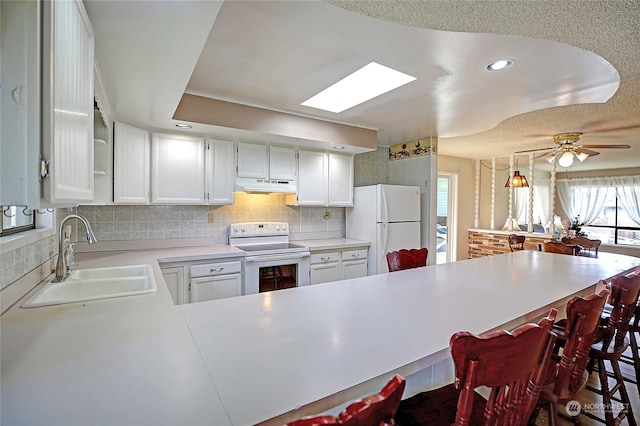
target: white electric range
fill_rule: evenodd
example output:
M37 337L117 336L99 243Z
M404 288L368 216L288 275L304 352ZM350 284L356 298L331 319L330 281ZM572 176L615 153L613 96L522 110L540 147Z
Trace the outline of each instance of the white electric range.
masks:
M229 225L229 244L245 252L243 272L243 282L242 295L251 294L309 285L310 252L308 247L302 246L289 242L289 225L285 222L249 222Z

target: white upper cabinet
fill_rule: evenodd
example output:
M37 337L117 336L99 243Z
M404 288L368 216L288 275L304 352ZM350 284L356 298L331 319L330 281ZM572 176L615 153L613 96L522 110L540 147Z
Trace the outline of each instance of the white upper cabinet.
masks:
M94 59L94 34L81 0L43 2L43 39L52 41L43 45L43 75L51 78L43 78L42 95L42 157L48 164L50 176L43 180L43 198L44 204L63 206L85 201L93 202L94 190L94 116L93 111L94 99L93 95Z
M299 176L297 187L297 205L306 206L326 206L328 203L328 189L327 185L328 169L328 155L324 152L299 150L298 164Z
M205 138L154 133L152 138L151 161L151 202L158 204L205 204Z
M353 207L354 166L354 157L351 155L346 155L330 153L328 161L329 170L328 173L328 202L329 206L340 207Z
M294 181L296 178L296 153L295 148L276 146L270 146L269 151L269 177L271 180L288 181Z
M237 176L243 178L268 179L268 166L267 145L240 142L238 145L238 155Z
M270 146L263 144L259 144L242 142L238 144L237 175L240 178L245 178L264 179L282 181L295 181L296 177L296 151L294 147Z
M206 169L207 177L206 181L207 203L217 205L233 204L234 200L235 180L235 171L234 167L235 161L235 144L231 141L208 139L207 144Z
M353 206L354 169L353 156L315 151L300 150L298 156L298 173L297 192L296 196L285 196L285 204L304 206L321 206L342 207Z
M124 123L114 122L114 202L122 204L148 204L150 200L150 140L148 131Z
M93 101L94 37L92 28L81 0L73 1L58 1L0 2L2 49L2 105L0 109L2 121L0 143L2 205L23 205L32 208L52 206L74 206L80 203L93 201L94 189Z

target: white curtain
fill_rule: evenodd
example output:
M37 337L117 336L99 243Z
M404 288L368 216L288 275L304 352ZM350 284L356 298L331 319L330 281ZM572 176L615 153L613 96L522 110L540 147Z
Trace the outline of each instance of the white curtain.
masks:
M549 216L550 202L550 178L534 178L534 223L539 223L546 227L547 227L551 219Z
M616 188L616 193L621 207L636 224L640 225L640 176L629 176L627 177L613 177L612 182Z
M529 188L514 188L515 202L515 214L514 216L517 220L517 224L528 224L528 208Z
M595 221L603 210L609 191L614 189L611 187L612 183L612 178L585 178L581 179L561 180L556 181L558 194L562 207L572 221L576 216L580 222L587 225Z

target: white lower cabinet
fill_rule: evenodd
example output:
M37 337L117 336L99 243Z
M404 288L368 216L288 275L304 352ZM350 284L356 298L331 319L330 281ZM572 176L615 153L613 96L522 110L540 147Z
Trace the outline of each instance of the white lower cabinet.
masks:
M183 297L184 283L184 266L177 266L171 267L161 268L164 280L173 299L175 304L180 304L184 303Z
M357 250L353 250L343 251L341 254L341 275L342 279L349 279L367 276L367 249L359 249Z
M182 304L199 302L237 296L241 296L242 280L242 262L240 258L233 258L219 261L210 260L207 264L199 261L164 264L161 268L165 282L176 304Z
M357 249L352 249L325 251L312 253L310 263L310 284L317 284L326 282L343 280L367 276L367 248L359 248Z
M224 262L195 265L190 266L190 301L191 303L237 296L241 295L241 261L233 261L231 262Z
M330 252L326 253L312 254L310 261L310 284L316 284L333 281L336 281L340 279L340 252Z

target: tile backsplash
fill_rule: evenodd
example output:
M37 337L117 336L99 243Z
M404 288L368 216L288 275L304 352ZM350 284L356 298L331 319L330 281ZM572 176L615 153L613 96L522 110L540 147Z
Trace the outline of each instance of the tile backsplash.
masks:
M291 232L320 232L341 231L344 235L345 225L345 208L302 207L288 206L284 204L284 194L248 194L237 191L234 204L225 206L181 205L117 205L99 206L83 205L74 210L86 217L99 241L121 241L208 237L227 237L229 225L233 223L259 221L273 221L288 222ZM73 240L83 240L84 230L81 225L76 225L71 229L74 234ZM59 209L58 214L58 222L73 211L68 209ZM213 215L213 221L209 222L209 215Z
M3 249L0 261L0 289L4 288L16 280L25 275L53 257L57 252L57 241L54 233L49 232L45 232L40 234L35 240L23 246L7 250Z

